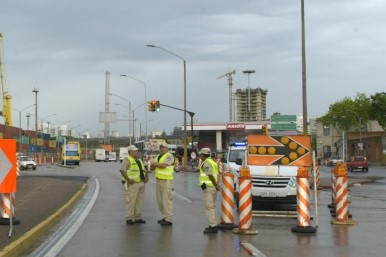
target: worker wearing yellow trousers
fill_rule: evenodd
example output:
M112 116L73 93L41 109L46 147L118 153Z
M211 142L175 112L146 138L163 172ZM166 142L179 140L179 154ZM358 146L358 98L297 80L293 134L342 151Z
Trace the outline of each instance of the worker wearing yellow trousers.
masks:
M168 147L167 143L160 143L160 154L156 157L151 165L151 169L154 170L156 179L156 196L159 209L163 217L163 218L157 221L162 226L172 225L173 221L173 199L174 191L173 184L174 164L175 160L173 155L168 152Z
M123 160L121 165L120 172L122 176L122 183L123 185L127 208L126 220L126 224L131 225L136 224L134 223L143 224L147 222L142 219L142 209L144 198L145 188L145 184L148 180L147 172L146 174L145 169L144 163L138 157L138 149L133 145L128 147L128 158Z
M216 205L217 193L220 189L218 175L218 168L217 164L210 156L211 152L209 148L202 148L199 152L199 157L202 162L200 167L199 184L203 191L203 196L204 210L208 220L209 226L203 231L205 234L210 233L218 233L218 223L216 215Z

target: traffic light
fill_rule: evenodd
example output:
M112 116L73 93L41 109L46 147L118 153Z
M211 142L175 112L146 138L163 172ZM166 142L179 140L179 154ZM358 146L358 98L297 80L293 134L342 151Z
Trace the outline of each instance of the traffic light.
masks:
M151 100L149 101L148 102L148 111L153 112L158 111L156 112L160 111L160 101L156 100Z
M155 111L159 112L160 110L160 101L157 100L155 103Z

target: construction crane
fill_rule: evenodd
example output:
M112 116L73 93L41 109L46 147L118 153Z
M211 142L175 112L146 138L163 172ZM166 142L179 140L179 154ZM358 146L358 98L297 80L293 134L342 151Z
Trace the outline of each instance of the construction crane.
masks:
M11 102L12 96L8 93L7 88L5 74L4 69L3 52L2 35L0 32L0 87L1 103L0 116L4 117L4 124L8 126L12 126Z
M228 81L229 91L229 120L231 123L232 119L232 90L233 80L232 75L235 75L236 71L234 70L232 71L227 73L221 76L217 77L217 79L224 78L222 77L227 77Z

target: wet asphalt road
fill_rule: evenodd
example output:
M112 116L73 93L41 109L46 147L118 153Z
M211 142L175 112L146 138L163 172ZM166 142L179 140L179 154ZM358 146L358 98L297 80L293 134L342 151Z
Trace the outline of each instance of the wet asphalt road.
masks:
M205 235L201 232L208 225L203 212L201 198L201 190L197 184L197 173L177 173L175 177L174 224L170 227L161 227L156 223L160 216L155 199L155 189L154 178L147 184L143 215L147 223L142 225L129 226L125 224L125 205L118 173L119 163L97 163L89 162L66 172L94 176L99 181L100 185L98 196L89 214L80 228L63 248L58 256L202 256L249 256L253 254L257 256L351 256L384 256L384 232L386 228L386 203L386 179L379 180L374 183L359 185L351 187L349 192L351 200L349 210L357 224L353 225L332 225L330 212L327 206L331 202L330 190L319 191L317 195L319 217L315 218L314 196L311 194L311 214L314 218L312 226L316 226L316 219L318 223L316 234L296 234L291 231L291 227L296 226L296 219L253 217L253 223L258 235L241 235L235 234L230 231L221 231L217 234L211 235ZM367 175L385 176L386 169L382 167L371 167L369 174L355 173L349 175L361 177ZM321 167L321 177L329 177L331 168ZM49 234L44 240L49 239Z

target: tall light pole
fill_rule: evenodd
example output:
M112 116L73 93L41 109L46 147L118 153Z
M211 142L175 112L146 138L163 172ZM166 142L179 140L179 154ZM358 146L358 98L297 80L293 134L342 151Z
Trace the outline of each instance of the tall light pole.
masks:
M21 152L22 137L21 132L22 131L21 128L21 113L25 110L35 105L36 104L32 104L26 107L21 110L13 109L19 112L19 152Z
M109 93L109 94L119 98L129 103L129 108L128 106L129 112L129 132L128 130L129 136L129 143L131 146L131 134L130 136L131 130L130 126L131 112L131 104L130 100L127 99L115 94L111 93ZM115 105L119 105L121 104L117 104Z
M130 146L132 143L132 139L131 141L132 136L134 137L134 116L133 119L132 130L130 130L131 122L131 115L134 115L134 111L133 112L131 108L131 104L129 101L129 105L128 107L124 105L120 104L117 104L115 105L123 107L129 110L129 142ZM133 134L131 137L130 133L132 133ZM132 112L133 114L131 114Z
M244 70L243 73L246 74L247 74L248 78L248 121L251 121L251 112L250 101L251 103L250 98L250 74L256 73L255 72L255 70Z
M187 165L187 141L186 143L187 130L186 126L187 122L187 107L186 94L187 96L186 87L186 60L180 56L166 49L159 46L153 45L147 45L147 47L158 48L175 56L179 58L183 61L184 77L184 121L184 168L186 171ZM193 148L193 143L192 145L192 150ZM193 137L192 140L193 142Z
M142 84L143 86L144 84L145 94L145 103L147 103L147 90L146 83L129 75L125 74L123 74L119 76L126 77L130 78ZM146 133L145 138L146 140L148 136L148 132L147 115L148 111L146 109L146 105L144 109L145 111L145 117L146 121L145 126L146 126L145 131Z
M70 120L63 122L58 124L57 127L57 134L56 139L57 149L57 153L58 163L59 161L60 151L59 136L61 136L61 131L60 133L62 125L66 125L66 130L67 128L67 123L69 123L72 121Z
M43 139L44 141L43 134L43 123L44 119L57 115L55 114L56 113L52 114L46 116L42 118L41 119L41 134L42 140L41 153L41 157L43 157L43 148L44 144L42 143L44 143Z
M308 135L308 123L307 104L307 94L306 73L306 59L305 38L305 17L304 12L305 14L304 7L304 0L301 0L301 35L302 55L302 93L303 113L303 133L304 135Z
M361 148L363 147L362 142L361 132L362 128L362 120L357 113L351 110L344 110L346 111L354 114L358 120L359 124L359 145L358 143L359 150L363 150Z

